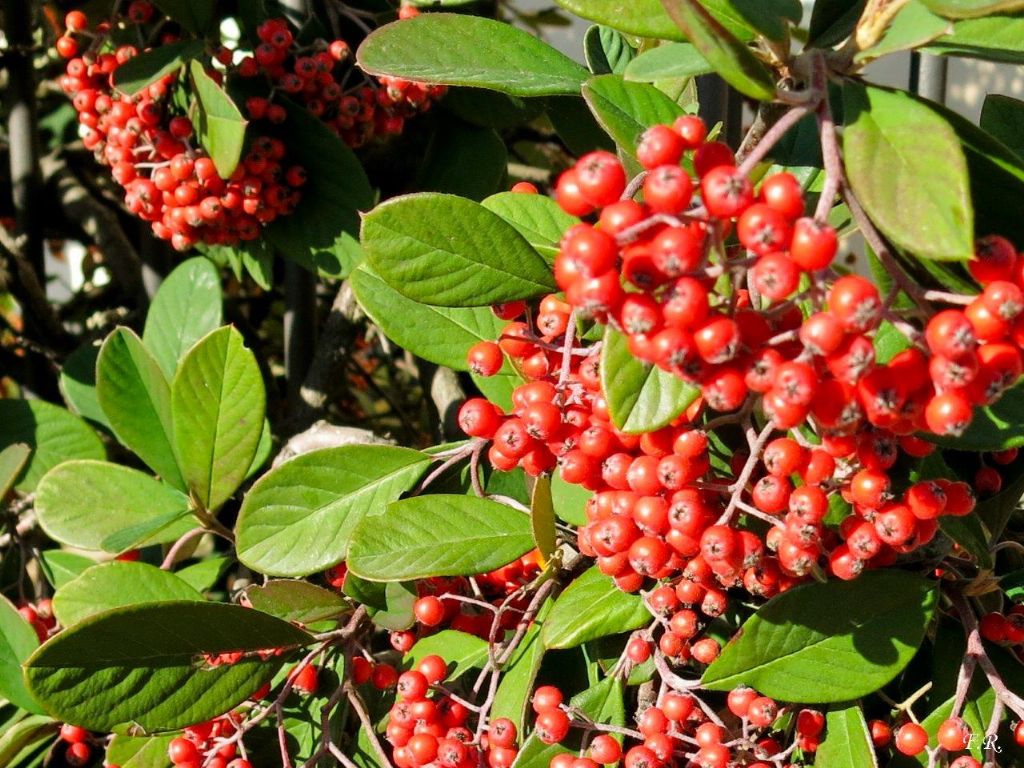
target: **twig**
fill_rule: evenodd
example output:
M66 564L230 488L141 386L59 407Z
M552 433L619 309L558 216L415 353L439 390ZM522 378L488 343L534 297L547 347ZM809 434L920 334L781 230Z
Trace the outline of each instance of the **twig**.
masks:
M757 436L755 441L751 445L751 452L744 466L736 480L731 486L732 490L732 496L724 512L717 521L717 525L725 525L730 521L740 500L741 496L759 461L762 450L775 430L773 422L769 421Z
M741 162L737 169L738 174L748 175L754 168L770 151L785 134L807 115L811 113L813 104L805 106L797 106L792 108L775 123L764 135L760 142L755 145Z

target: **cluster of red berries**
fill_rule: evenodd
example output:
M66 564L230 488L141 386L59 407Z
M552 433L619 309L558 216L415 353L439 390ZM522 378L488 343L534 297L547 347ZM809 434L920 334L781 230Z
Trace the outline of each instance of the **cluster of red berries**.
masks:
M997 611L991 612L981 617L979 624L979 632L984 639L1000 645L1011 646L1024 646L1024 604L1016 603L1005 613Z
M514 629L522 618L529 602L527 597L515 594L534 579L540 570L540 554L535 550L496 570L474 576L477 592L465 577L436 577L417 581L418 597L413 605L413 614L417 625L416 629L390 632L390 641L393 648L403 654L408 652L418 640L444 628L459 631L485 639L491 638L494 621L498 621L498 631ZM343 588L347 569L343 562L327 573L328 583L337 589ZM492 609L483 608L484 603L491 605Z
M400 674L395 683L397 698L389 713L385 733L386 740L393 746L393 760L397 768L420 768L429 764L441 768L475 768L484 762L491 768L511 768L518 753L516 725L507 718L492 718L479 737L467 727L472 710L437 687L448 674L446 662L439 656L431 655L422 658L415 668Z
M974 407L992 404L1024 371L1019 345L1024 339L1024 294L1016 249L1005 239L993 236L980 241L970 271L985 289L963 309L946 309L929 318L922 334L907 324L914 345L886 363L877 361L872 338L890 308L871 281L856 275L839 276L830 269L838 244L834 228L805 214L800 183L789 173L772 174L756 190L725 144L707 141L701 120L686 115L673 126L655 126L642 136L637 155L647 169L642 186L644 203L622 198L628 181L618 158L604 151L588 154L558 180L557 199L565 211L582 216L599 212L597 225L584 223L566 232L555 265L555 278L572 307L626 332L633 355L700 385L706 403L717 412L741 409L751 394L760 395L762 408L779 429L792 429L811 419L822 433L889 441L921 431L958 436L971 423ZM700 205L695 207L695 184L680 162L688 151L699 179ZM806 300L815 310L805 319L796 300Z
M881 720L872 720L868 724L873 744L877 749L883 749L891 745L900 753L909 756L919 755L929 747L929 734L918 722L907 722L901 725L894 731L889 724ZM979 740L984 736L972 732L971 726L958 716L953 716L943 721L936 730L934 748L940 748L949 753L963 752L974 746L979 746ZM982 763L969 754L962 754L949 761L949 768L982 768ZM1014 725L1012 734L1015 742L1018 746L1024 747L1024 722L1019 722Z
M195 142L194 124L174 99L179 87L179 73L168 74L131 95L120 92L114 84L117 69L140 53L133 45L113 46L108 42L118 25L105 22L90 32L84 14L73 10L66 18L69 36L60 40L85 38L91 41L86 51L70 56L60 86L72 99L82 130L83 144L93 152L98 162L110 166L114 180L124 188L126 206L134 214L151 223L155 236L170 241L176 250L186 250L198 243L233 244L258 238L262 226L292 211L299 200L306 175L302 167L286 165L284 142L266 135L255 136L248 151L229 178L222 178L212 158ZM145 24L152 16L152 10L142 15L134 3L126 20L133 24ZM230 63L230 51L224 49L217 58ZM174 42L173 33L165 33L160 43ZM210 76L220 80L221 72L211 69Z
M788 750L781 741L783 735L771 729L783 712L775 700L760 695L751 688L739 687L728 695L727 708L744 723L742 733L733 734L722 724L712 721L691 696L673 692L662 694L657 705L649 707L638 714L635 734L627 732L627 737L638 741L635 745L624 747L621 736L604 733L591 739L582 757L566 752L551 758L550 768L594 768L622 764L628 768L660 768L676 764L676 757L685 756L689 765L704 768L723 768L742 765L748 768L768 768L799 748L806 756L816 751L824 730L825 720L821 711L801 709L793 719L794 743ZM535 691L531 704L536 715L534 726L539 739L548 744L556 744L566 739L572 727L590 728L588 721L574 721L572 709L563 705L562 691L552 686L542 686Z
M425 111L445 93L445 87L421 84L395 78L375 79L360 75L357 83L349 83L353 74L362 75L353 67L351 50L346 41L340 39L329 42L319 40L308 46L301 46L295 41L287 20L272 19L261 24L257 31L260 42L253 54L242 59L237 69L240 76L250 78L265 76L273 89L288 95L331 128L350 146L359 148L378 135L395 135L403 131L406 120ZM283 119L283 107L262 96L249 97L245 104L249 116L256 121L266 118L276 121Z
M64 761L73 768L88 765L93 755L93 747L96 741L94 736L90 732L83 728L69 724L62 724L59 733L59 740L64 746ZM109 766L106 768L119 768L116 766Z
M57 621L52 609L52 600L45 598L33 603L23 603L18 608L18 612L26 622L30 623L40 642L44 642L57 627Z
M258 27L259 44L254 53L235 64L233 52L222 45L214 54L218 65L207 72L217 83L234 74L247 79L265 76L270 96L250 96L245 105L249 117L261 128L230 178L222 177L206 151L196 143L194 126L180 100L181 73L171 72L130 96L115 86L116 70L141 52L135 45L115 45L112 38L126 26L137 27L143 40L158 31L160 46L179 41L176 32L156 30L161 21L147 0L137 0L129 5L124 15L90 29L87 17L79 10L66 14L66 34L57 40L57 51L69 61L59 83L77 110L83 142L101 164L110 165L113 177L125 190L125 202L130 212L151 223L155 236L168 241L178 250L186 250L198 243L232 245L257 238L262 227L295 209L306 181L305 169L287 162L285 143L270 134L287 118L287 109L272 95L279 92L294 99L353 146L361 146L376 135L401 133L407 119L425 110L444 93L444 88L385 78L378 81L363 77L351 86L351 51L343 39L300 47L285 19L270 19Z
M174 768L252 768L251 762L243 757L236 757L239 750L237 740L233 738L242 722L241 717L233 713L228 713L215 719L186 728L182 736L172 739L168 746L168 757Z

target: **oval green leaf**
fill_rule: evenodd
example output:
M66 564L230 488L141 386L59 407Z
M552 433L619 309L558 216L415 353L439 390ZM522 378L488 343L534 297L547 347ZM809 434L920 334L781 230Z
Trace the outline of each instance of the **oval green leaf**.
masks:
M493 717L507 717L515 723L520 733L525 731L528 706L535 683L546 649L541 636L542 629L553 602L549 599L544 603L533 622L527 630L518 646L502 669L502 676L497 689L491 711Z
M56 720L74 723L94 731L106 732L132 722L150 732L176 729L220 715L250 697L282 665L280 656L263 660L253 652L274 648L296 648L312 641L312 637L288 623L254 610L227 604L182 601L120 608L101 614L60 633L38 649L27 661L24 673L30 692ZM235 664L209 667L202 662L204 655L228 652L249 653Z
M29 446L23 443L14 443L0 450L0 498L5 497L12 487L26 465L31 453Z
M244 146L247 121L225 90L208 74L202 62L193 60L190 65L190 72L199 107L196 123L196 136L213 161L219 175L226 179L230 177L239 163Z
M740 684L752 686L764 695L787 701L826 703L849 701L880 689L906 666L922 641L935 609L937 597L935 584L907 571L884 570L868 572L851 582L834 581L804 585L773 598L748 619L705 672L701 682L710 690L728 690Z
M679 41L684 40L683 34L666 12L658 0L555 0L559 5L578 16L607 25L623 32L637 36ZM730 0L704 0L703 5L729 32L742 40L749 41L754 37L754 29L731 5Z
M179 488L185 487L173 448L170 386L157 361L131 329L121 327L114 330L103 343L97 361L97 397L112 430L120 442L135 453L155 472L172 485Z
M857 703L849 706L829 709L826 715L826 734L815 755L815 764L821 768L877 768L877 761L872 741L863 712Z
M651 125L671 123L685 111L664 93L650 84L624 81L620 75L610 74L589 79L583 88L583 96L598 122L622 149L634 155L640 137Z
M283 103L288 113L287 119L282 126L291 161L300 164L306 171L308 177L300 200L293 214L279 217L265 229L266 237L283 255L310 270L334 277L345 277L362 257L356 238L360 227L359 212L373 207L375 197L363 166L352 150L327 125L303 108L285 99Z
M843 138L845 167L852 189L874 223L898 246L922 258L946 260L967 259L973 255L973 214L966 160L957 136L946 120L907 94L848 83L843 90L846 129Z
M575 95L588 72L569 58L527 32L504 23L480 17L445 13L432 13L386 25L372 32L359 47L357 58L360 67L371 74L398 77L428 83L489 88L516 96Z
M180 360L204 336L220 327L222 320L222 308L220 276L215 266L206 258L196 257L184 261L173 270L162 283L149 307L142 339L169 381L173 380Z
M15 481L15 489L23 493L32 492L42 477L52 468L65 461L77 459L90 459L103 460L107 454L98 436L83 420L66 410L47 402L38 400L0 399L0 449L19 443L26 445L32 450Z
M482 340L496 341L506 323L495 316L489 307L448 308L419 303L404 296L386 283L365 263L352 272L350 280L358 301L366 313L390 340L423 359L460 371L468 370L466 354L470 347Z
M600 371L602 386L606 396L612 421L617 428L628 433L643 433L656 430L670 423L685 410L701 394L697 387L655 366L643 363L631 355L625 335L609 326L604 337L604 346L601 352Z
M417 451L398 447L353 445L326 449L301 455L268 472L252 488L243 501L236 528L238 559L253 569L269 575L300 577L321 571L344 560L348 552L353 531L364 517L380 512L416 481L430 463L430 458Z
M164 45L140 53L117 68L112 75L114 87L123 94L131 97L152 83L180 69L185 63L202 54L206 45L203 40L186 40Z
M954 25L952 34L944 36L935 41L927 50L938 53L1016 64L1024 63L1024 16L1018 13L992 16L957 21Z
M192 601L203 601L202 595L174 574L151 565L139 562L124 562L115 560L92 567L59 589L53 597L53 610L61 625L68 627L107 610L145 603L171 602L183 600Z
M616 587L613 581L594 566L575 579L556 601L544 625L543 634L544 645L548 648L570 648L601 637L632 631L650 622L651 616L639 595L624 592Z
M256 453L262 432L265 408L265 392L259 367L252 352L245 347L241 334L234 327L226 326L209 334L193 347L182 362L172 385L171 395L174 442L179 465L189 489L206 509L215 510L235 491L245 477Z
M950 18L970 18L981 17L999 13L1011 13L1017 11L1024 10L1024 0L921 0L922 3L935 13Z
M431 495L410 498L390 504L383 515L364 518L353 534L347 563L350 570L363 578L376 581L392 581L440 576L469 575L493 570L509 563L534 548L529 516L503 504L471 496L449 495Z
M752 52L745 44L741 42L713 17L698 0L660 0L665 9L687 38L713 67L720 76L742 94L761 101L773 100L775 94L775 83L771 72Z
M142 472L122 465L92 460L78 460L64 463L50 471L40 482L37 491L36 508L41 526L50 537L59 542L84 549L118 552L128 547L107 549L106 542L121 531L131 529L148 530L150 534L142 539L150 543L172 541L192 524L188 516L189 502L184 494Z
M287 621L306 625L338 617L350 607L349 602L336 592L315 585L305 581L293 580L271 580L262 585L254 585L248 588L245 593L253 608Z
M532 297L555 289L551 269L515 228L479 204L462 198L436 193L424 193L395 198L375 208L363 221L362 240L370 264L383 280L408 298L432 305L453 307L482 306Z
M651 82L662 79L688 78L712 72L713 68L691 43L666 43L641 54L628 64L623 74L627 81Z

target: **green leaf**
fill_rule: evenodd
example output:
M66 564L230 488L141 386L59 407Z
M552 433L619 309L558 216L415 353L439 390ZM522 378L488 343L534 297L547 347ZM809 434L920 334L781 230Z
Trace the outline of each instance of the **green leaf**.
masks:
M30 657L24 671L29 690L57 720L76 723L90 730L105 732L131 722L149 731L171 730L218 716L250 697L282 665L279 656L263 660L256 654L247 655L234 664L209 667L202 662L203 655L230 652L246 653L275 648L293 648L313 641L308 634L283 621L251 609L225 604L183 601L119 608L94 617L54 636Z
M588 67L593 74L597 75L612 74L621 74L635 55L635 51L618 31L604 25L594 25L589 28L584 38L584 51Z
M211 590L221 577L234 562L234 558L224 557L208 557L194 564L175 572L177 577L201 593Z
M691 43L666 43L642 53L630 62L623 74L626 80L631 81L652 82L663 79L688 78L714 71L713 68Z
M743 626L704 673L702 684L710 690L728 690L742 683L755 688L764 695L793 702L831 703L851 700L878 690L902 670L917 650L934 613L937 597L934 583L907 572L891 570L869 571L853 582L834 581L804 585L777 596L759 609Z
M585 511L587 501L593 496L591 492L579 485L567 483L562 478L557 468L552 474L551 481L551 490L555 513L559 519L576 526L584 526L587 522Z
M0 697L5 698L21 708L34 713L43 713L39 706L26 688L22 678L21 665L39 645L35 631L22 617L14 606L5 598L0 595Z
M134 737L117 733L108 745L105 757L106 763L110 765L116 765L120 768L167 768L168 758L167 753L170 742L177 735Z
M220 176L226 179L230 177L240 161L244 146L247 121L225 90L207 74L204 63L193 60L190 65L190 71L199 107L198 118L195 122L197 139L212 159Z
M248 588L245 594L253 608L287 621L306 625L339 617L351 606L339 593L328 590L305 581L291 580L270 580L262 585L254 585Z
M990 135L1007 146L1024 162L1024 133L1021 128L1024 123L1024 102L1001 94L988 94L985 99L980 118L980 127Z
M423 304L405 297L385 282L366 264L361 264L351 275L351 284L359 303L367 314L389 339L423 359L460 371L468 371L467 352L470 347L482 340L493 341L497 339L506 323L495 316L489 307L448 308Z
M171 572L140 562L124 562L115 560L92 567L58 590L53 599L54 614L64 627L69 627L95 615L109 610L138 604L181 601L203 601L202 595Z
M28 446L33 451L15 483L15 489L25 494L34 491L39 480L52 468L62 462L74 459L104 459L106 454L102 443L94 431L82 420L64 409L44 401L0 398L0 449L20 443Z
M4 498L10 490L26 465L31 453L29 446L23 443L13 443L0 451L0 499Z
M389 582L384 585L384 607L373 615L373 622L379 627L392 631L403 631L411 628L415 623L414 605L418 595L415 585L408 582Z
M680 41L684 39L683 34L665 11L659 0L556 0L558 5L583 18L610 26L622 32L638 36ZM730 0L704 0L703 5L730 33L743 40L751 40L754 36L753 28L732 6Z
M302 198L293 213L278 218L264 230L266 237L283 255L308 269L333 277L346 277L362 257L356 238L359 230L359 211L367 210L374 205L374 194L362 165L354 153L330 128L303 108L284 99L287 115L284 126L290 161L300 164L306 171L308 179L302 190Z
M896 355L912 346L912 342L894 325L888 321L882 321L873 339L876 357L876 361L881 364L886 364L893 359Z
M541 635L544 624L553 602L549 598L541 607L534 621L527 630L515 651L502 669L502 676L497 689L491 711L493 717L506 717L512 720L521 734L526 731L528 706L534 686L546 649Z
M858 51L853 60L859 62L865 62L893 53L919 47L952 31L952 25L946 19L928 10L925 0L911 0L896 14L880 40L870 48Z
M778 42L785 41L789 33L788 21L795 25L802 19L803 8L800 0L727 0L727 4L733 8L735 12L749 23L758 33L771 40Z
M545 561L551 557L557 547L556 532L556 518L553 504L550 478L542 475L535 478L531 501L531 512L530 516L532 535L537 548Z
M43 742L52 742L60 726L47 716L37 714L19 718L17 722L6 724L0 736L0 764L10 766L30 766L41 765L42 761L38 759L34 762L21 762L25 759L24 752Z
M173 448L170 386L157 361L131 329L119 327L110 334L102 345L97 362L97 394L99 402L115 435L121 443L138 455L151 469L172 485L179 488L185 487Z
M571 648L591 640L636 629L648 623L651 617L640 596L624 592L617 588L612 580L594 566L575 579L556 601L544 627L543 638L545 646L549 648Z
M185 357L175 377L171 390L175 446L179 464L188 487L205 509L215 510L232 495L244 478L255 455L261 437L265 407L265 394L260 369L251 351L245 348L241 334L230 325L206 335Z
M529 122L538 116L543 110L543 99L520 98L483 88L453 87L448 90L441 104L444 109L471 124L501 130L517 127Z
M467 633L448 629L426 637L419 639L405 657L406 665L413 669L425 657L431 655L443 656L448 665L448 673L445 680L456 680L472 668L482 668L488 659L488 644L486 640Z
M602 388L605 393L612 422L618 429L631 434L654 431L670 423L683 412L700 395L699 388L655 366L643 363L631 355L625 335L608 326L605 336L600 365Z
M423 82L488 88L517 96L535 96L577 93L586 71L570 59L525 31L497 21L474 16L439 13L432 13L386 25L372 32L359 47L357 58L360 67L371 74L399 77Z
M982 740L990 721L995 703L995 692L987 687L983 689L973 684L960 715L976 736L969 744L969 751L978 761L983 759ZM920 724L929 735L929 743L935 743L939 728L952 713L955 699L951 697L928 715ZM922 766L927 763L927 755L917 757Z
M125 95L132 96L154 82L182 68L185 64L203 53L205 44L202 40L184 40L178 42L160 46L140 53L117 68L112 75L113 84L116 89Z
M662 0L662 4L670 16L684 33L686 37L715 69L718 74L738 91L752 98L763 101L772 100L775 95L775 84L772 74L752 52L720 23L696 0Z
M58 549L44 551L40 553L40 564L44 574L51 585L55 589L59 589L89 568L97 564L92 558Z
M40 482L37 491L36 508L42 528L54 540L72 546L90 550L103 550L107 539L123 530L141 526L151 530L153 522L181 518L181 524L155 533L150 543L171 541L194 524L188 518L189 502L184 494L142 472L122 465L91 460L77 460L64 463L50 471ZM107 551L119 552L124 548Z
M1024 9L1024 1L1020 0L920 0L934 13L950 18L973 18L991 15L997 13L1008 13Z
M553 264L562 237L567 230L579 223L580 219L564 212L553 199L545 195L502 192L491 196L482 201L483 207L495 213L515 228L545 259L549 263Z
M973 254L973 215L966 161L956 134L945 120L922 103L903 93L849 84L843 88L846 127L843 138L845 167L853 190L874 223L896 244L922 258L953 260L970 258Z
M815 764L821 768L877 768L878 764L870 734L862 711L859 705L853 704L848 706L830 708L826 714L826 726L825 737L815 754Z
M364 578L379 581L391 581L439 576L466 575L490 571L509 563L534 547L529 516L502 504L477 497L454 495L431 495L410 498L390 504L383 515L363 519L353 534L348 559L349 570Z
M809 42L816 47L830 47L842 41L852 33L863 11L866 0L816 0L813 6L809 29Z
M950 539L958 544L966 551L975 557L980 568L991 568L993 564L988 537L978 517L973 515L962 517L944 517L939 520L939 527Z
M351 445L316 451L298 456L267 473L250 490L243 501L236 528L236 545L239 559L248 566L262 573L279 576L305 576L331 567L346 558L354 530L363 518L383 511L384 507L413 485L430 463L429 458L417 451L399 447Z
M195 34L202 34L208 30L213 19L214 5L206 0L154 0L154 4L175 21L187 30Z
M461 120L449 118L437 126L431 138L418 179L417 188L423 191L432 191L452 194L479 201L503 187L508 163L508 155L504 142L495 130L469 124Z
M142 339L145 346L150 351L169 381L173 380L179 362L193 345L222 324L222 316L220 276L217 270L207 258L198 257L185 260L173 270L162 283L149 308Z
M80 416L110 429L109 423L99 403L96 388L96 363L100 348L98 344L90 342L82 345L68 356L61 367L59 386L61 393L70 410Z
M1024 62L1024 14L1006 14L958 21L954 24L953 33L938 39L927 49L933 52L951 55L977 58L1000 62L1019 64Z
M977 235L999 233L1016 242L1024 242L1024 219L1013 202L1024 195L1024 162L1013 151L962 116L940 105L928 102L928 106L944 118L954 130L966 156L975 211L975 230ZM1020 28L1024 35L1024 19Z
M477 203L449 195L426 193L395 198L379 206L363 218L362 241L370 264L382 279L409 299L440 306L486 306L496 303L528 298L553 290L554 284L550 268L515 228Z
M640 136L652 125L662 123L671 123L684 113L683 109L665 94L650 84L624 81L621 76L612 74L592 78L583 85L583 96L598 122L622 149L634 156Z
M558 136L569 149L571 153L578 156L597 149L612 151L616 149L614 143L597 122L586 104L581 97L551 97L545 100L547 116Z

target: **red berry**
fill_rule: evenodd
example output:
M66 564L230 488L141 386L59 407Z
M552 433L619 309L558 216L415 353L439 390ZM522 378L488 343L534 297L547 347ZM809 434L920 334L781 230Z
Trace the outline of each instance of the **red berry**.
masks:
M897 750L901 753L910 756L916 755L923 752L928 742L928 734L921 726L915 723L906 723L897 730L895 737L895 745Z

